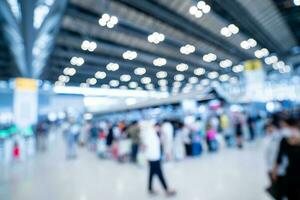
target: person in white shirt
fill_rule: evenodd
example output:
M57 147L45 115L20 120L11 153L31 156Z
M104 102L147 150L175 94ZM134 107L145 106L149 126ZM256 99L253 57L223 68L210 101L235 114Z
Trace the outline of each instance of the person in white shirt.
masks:
M172 160L173 156L173 146L174 134L174 130L173 126L169 121L165 120L162 125L160 130L162 142L163 147L164 155L165 160L168 161Z
M153 179L154 175L157 175L165 191L167 196L174 196L175 192L169 189L165 180L162 169L161 168L161 146L160 139L155 129L155 125L153 121L148 120L140 123L140 128L142 139L143 145L145 149L145 154L147 159L149 163L149 175L148 190L150 194L155 195L156 193L153 189L152 182L153 184Z

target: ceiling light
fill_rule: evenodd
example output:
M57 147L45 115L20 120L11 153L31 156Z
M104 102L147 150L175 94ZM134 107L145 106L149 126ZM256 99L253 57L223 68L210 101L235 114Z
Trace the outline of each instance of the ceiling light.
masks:
M66 83L69 82L70 78L68 77L70 76L60 75L58 78L59 81L62 82Z
M134 72L136 75L144 75L146 73L146 69L142 67L139 67L135 69Z
M226 68L233 66L232 65L232 61L228 59L227 59L220 61L219 65L221 66L219 67Z
M230 80L229 79L229 75L225 74L221 75L220 74L219 80L223 82Z
M233 24L228 25L227 27L223 27L220 31L221 34L226 37L230 37L231 35L236 34L239 32L239 28L235 25Z
M124 52L122 56L123 56L124 59L128 60L132 60L136 58L137 56L137 52L133 51L130 51L128 50Z
M175 87L176 88L181 86L183 84L180 82L177 81L173 82L173 87Z
M189 13L194 16L194 17L199 18L203 16L203 14L206 14L210 12L211 8L210 6L203 1L199 1L197 4L197 6L194 5L189 8Z
M110 24L111 23L115 25L118 23L118 18L115 16L111 16L110 20Z
M180 48L180 52L183 54L188 55L195 52L196 49L195 46L188 44L186 45L185 45Z
M206 86L210 83L209 79L202 79L201 81L201 85Z
M293 0L293 2L296 6L300 6L300 0Z
M197 10L195 15L193 15L197 18L201 18L203 16L203 12L201 10Z
M203 9L205 7L206 3L204 1L200 1L197 3L197 7L200 9Z
M250 49L250 46L247 41L242 41L240 45L243 49Z
M216 79L219 75L219 73L215 71L211 71L213 72L209 72L207 76L208 76L209 79Z
M192 89L193 88L189 86L185 86L182 90L183 93L189 93Z
M152 83L151 82L151 78L149 77L144 77L141 79L141 83L146 84Z
M128 74L124 74L120 76L120 80L124 82L129 82L131 80L131 76Z
M188 65L184 63L181 63L176 66L176 70L182 72L188 70L189 66Z
M278 57L274 55L272 56L266 57L264 60L266 64L271 65L269 64L273 64L277 62L278 62Z
M158 81L158 85L162 86L166 86L168 83L168 81L164 79L162 79Z
M155 32L151 34L150 34L147 39L148 39L148 40L150 43L159 44L159 43L164 41L165 37L164 34L156 32Z
M87 83L91 85L95 85L97 82L96 78L88 78L86 81Z
M136 82L130 82L129 84L129 88L132 88L133 89L138 87L138 83Z
M64 69L63 72L65 75L70 76L74 76L76 73L76 69L74 68L70 68L68 67Z
M228 28L232 34L237 34L239 32L239 28L235 25L234 24L230 24L228 27Z
M274 64L273 63L273 68L276 69L282 69L285 65L286 64L282 61L280 61L278 62Z
M153 65L156 66L160 67L166 65L167 61L165 58L157 58L153 60Z
M204 74L205 74L205 69L203 68L197 68L194 70L194 74L198 76L200 76Z
M144 87L149 90L153 90L154 89L154 85L152 84L148 84Z
M110 86L113 87L118 87L119 85L119 81L117 80L111 80L109 83Z
M190 77L189 79L189 83L194 84L196 84L198 82L198 78L196 77Z
M264 48L263 48L259 50L256 50L254 54L257 58L261 58L265 57L269 55L269 53L268 49Z
M117 23L118 25L118 19L116 16L112 16L108 15L110 14L104 13L98 21L99 25L104 27L105 26L109 27L107 28L113 28Z
M216 60L217 58L217 56L216 55L212 53L208 53L208 54L203 55L203 60L206 62L211 62Z
M95 77L98 79L104 79L106 77L106 73L102 71L98 71L95 73Z
M75 56L71 58L70 61L70 62L72 65L81 66L83 65L85 61L84 60L82 57L75 57Z
M256 47L257 43L256 40L252 39L254 38L249 38L251 39L247 39L249 40L247 41L251 48L252 47Z
M81 49L85 51L88 51L93 52L97 47L97 46L96 42L91 41L93 42L86 40L84 40L81 45Z
M255 40L252 38L250 38L250 39L242 41L240 45L243 49L250 49L251 48L256 47L257 43L256 40Z
M184 76L183 74L177 74L174 76L174 80L177 81L183 81L185 77Z
M198 8L195 6L191 6L189 10L189 12L191 15L195 15L198 11Z
M236 73L239 73L243 71L244 70L244 66L242 65L236 65L232 67L232 71Z
M223 27L220 32L223 36L228 37L230 37L232 34L228 28L227 27Z
M166 78L167 76L167 72L164 71L160 71L156 73L156 77L159 78Z
M106 65L106 69L109 71L117 71L119 69L119 65L116 63L109 63Z
M206 14L210 12L211 8L209 5L205 5L202 9L202 12Z
M283 70L284 70L284 73L289 73L291 70L291 66L287 65L286 65Z

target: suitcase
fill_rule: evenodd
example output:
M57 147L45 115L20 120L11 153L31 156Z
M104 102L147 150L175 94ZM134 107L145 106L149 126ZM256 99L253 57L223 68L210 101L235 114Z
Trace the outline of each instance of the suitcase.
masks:
M196 143L192 143L192 156L200 156L202 153L203 147L202 149L202 144L199 142L194 142Z

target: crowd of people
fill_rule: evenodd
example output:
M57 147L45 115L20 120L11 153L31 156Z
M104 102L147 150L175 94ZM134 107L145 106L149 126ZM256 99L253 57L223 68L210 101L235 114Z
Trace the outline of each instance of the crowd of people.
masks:
M244 146L246 141L253 141L257 137L266 135L265 140L267 166L271 184L267 190L275 199L282 200L286 198L289 200L300 200L300 194L300 116L298 112L290 113L286 111L269 115L260 114L252 115L244 111L231 111L223 109L221 110L211 110L205 115L187 115L183 118L169 117L171 118L158 119L154 117L148 117L138 120L130 120L112 121L101 119L83 120L70 116L60 123L65 141L67 151L66 155L68 159L75 159L77 156L77 149L79 146L88 148L92 152L102 159L114 159L120 162L131 162L141 166L149 165L149 176L148 189L150 194L157 194L153 188L153 177L157 176L168 196L172 196L176 194L175 190L170 189L164 177L160 162L180 161L186 158L191 157L199 156L205 152L215 153L226 147L235 147L241 150ZM38 150L45 151L49 129L51 128L51 123L43 121L36 126L36 138Z
M268 189L268 192L277 200L283 200L286 198L289 200L300 200L300 117L299 113L294 113L282 112L274 114L266 125L266 131L267 135L266 140L267 142L266 147L266 157L271 185Z
M203 151L216 152L221 148L225 146L231 147L235 145L241 149L245 140L252 140L258 135L262 134L258 126L263 119L258 117L250 119L251 117L242 112L237 112L229 113L223 112L221 113L214 113L206 117L196 116L187 116L182 119L174 118L170 118L158 120L153 120L155 125L155 130L159 136L162 150L162 158L165 162L174 160L179 161L187 157L201 155ZM83 125L69 121L65 129L69 138L73 138L70 143L74 144L77 137L79 144L88 146L89 149L96 152L98 156L103 158L112 157L119 161L123 162L129 160L135 163L142 162L139 158L143 148L144 139L143 136L144 134L141 123L146 119L142 119L139 121L121 121L113 123L109 121L101 120L86 121ZM79 125L72 134L70 126Z
M131 162L141 166L149 165L149 176L148 189L150 194L157 194L152 186L152 181L154 176L158 176L159 179L168 196L175 196L175 191L170 189L164 177L161 167L161 162L180 161L188 157L200 156L204 152L216 153L221 149L227 147L236 147L242 149L246 140L254 140L256 136L262 135L265 118L258 115L250 115L245 112L236 111L232 112L224 109L222 110L211 110L205 115L187 115L181 119L172 117L158 120L156 117L146 117L142 119L129 121L124 120L115 122L107 120L99 120L95 119L79 123L73 118L69 118L63 128L67 146L67 157L73 160L77 156L76 152L77 144L81 146L86 146L90 151L95 152L97 156L103 159L114 159L120 162Z

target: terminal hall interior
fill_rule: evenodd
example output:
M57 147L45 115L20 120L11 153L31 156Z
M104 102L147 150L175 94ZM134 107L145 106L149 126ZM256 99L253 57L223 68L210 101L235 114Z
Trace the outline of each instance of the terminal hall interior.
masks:
M95 200L99 199L110 200L128 199L132 200L163 199L186 200L300 200L300 0L0 0L0 200Z

